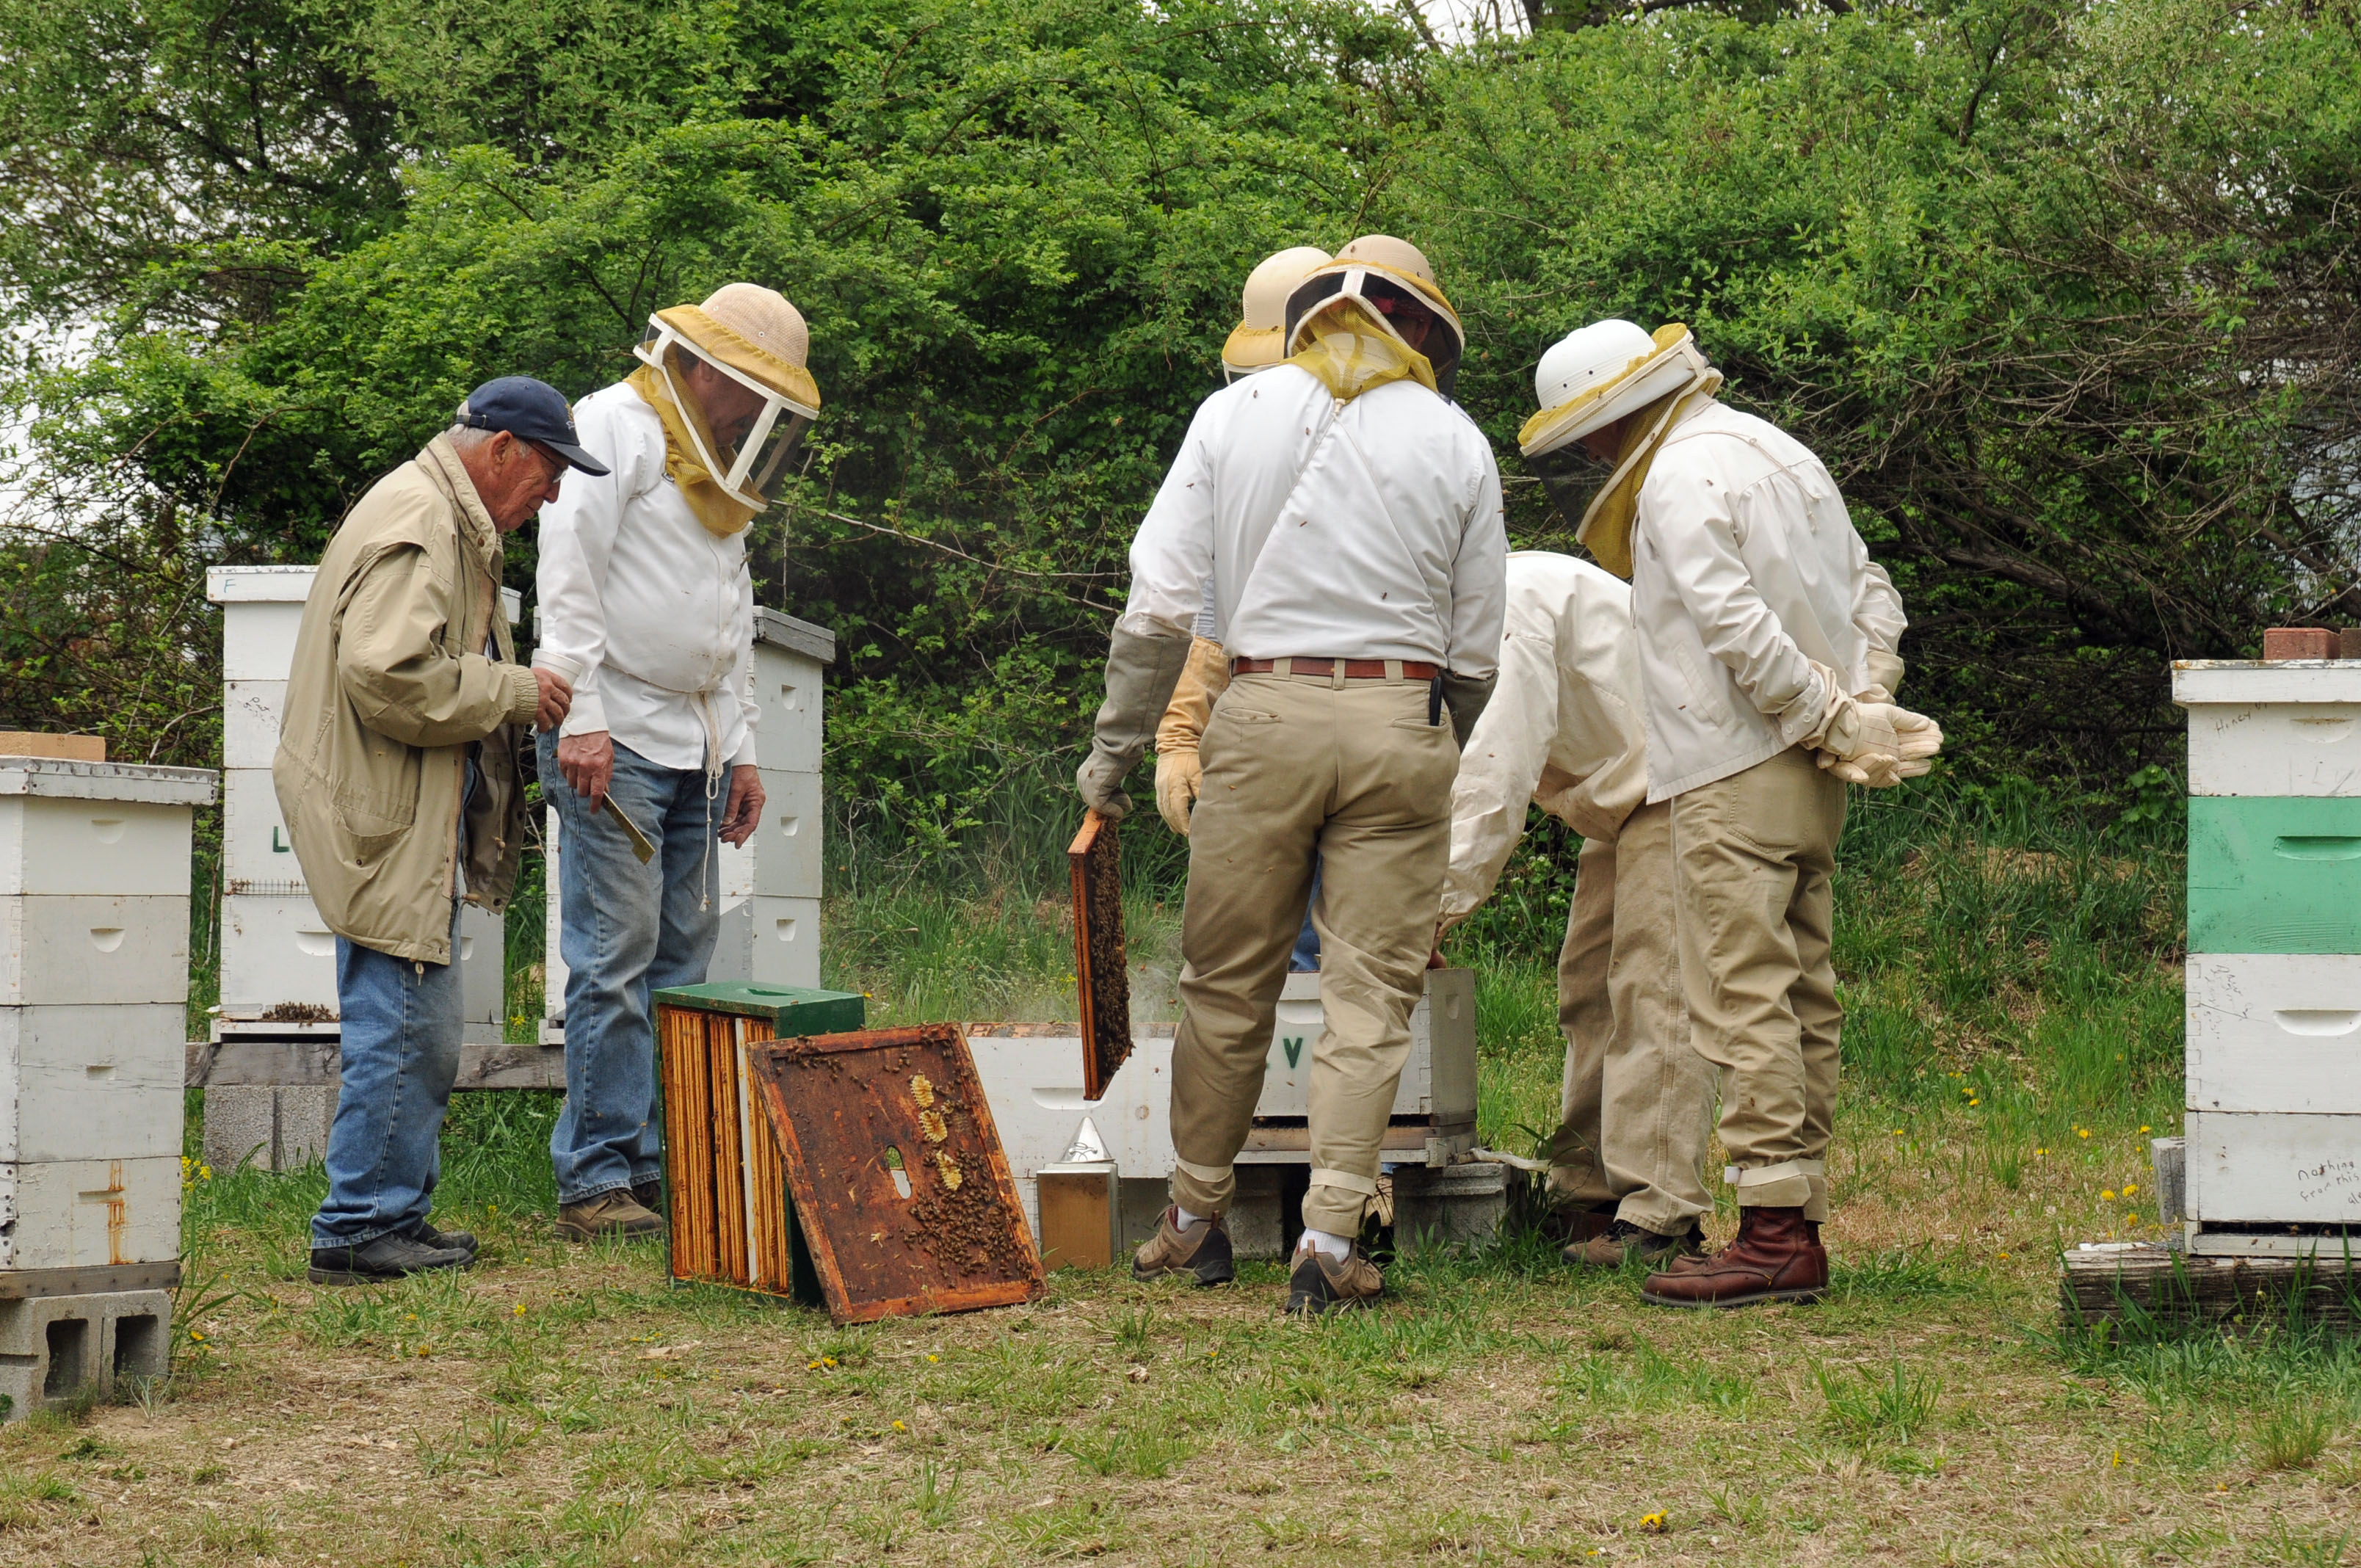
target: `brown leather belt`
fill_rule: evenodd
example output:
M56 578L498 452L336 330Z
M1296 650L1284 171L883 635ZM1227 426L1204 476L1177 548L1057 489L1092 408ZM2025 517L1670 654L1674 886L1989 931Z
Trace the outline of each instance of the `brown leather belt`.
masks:
M1289 666L1286 674L1334 678L1340 663L1345 679L1389 679L1388 660L1295 658L1282 660L1238 658L1232 660L1232 674L1271 673L1283 663ZM1398 663L1402 679L1427 683L1436 678L1441 672L1434 663L1420 661L1402 661Z

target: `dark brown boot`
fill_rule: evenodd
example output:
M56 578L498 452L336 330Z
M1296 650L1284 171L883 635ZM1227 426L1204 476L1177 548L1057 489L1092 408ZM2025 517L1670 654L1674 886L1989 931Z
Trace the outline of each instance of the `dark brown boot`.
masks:
M1617 1218L1618 1201L1610 1201L1587 1208L1572 1203L1554 1204L1543 1216L1537 1228L1544 1238L1563 1247L1577 1246L1606 1233Z
M1730 1245L1708 1257L1649 1277L1642 1288L1643 1299L1653 1305L1729 1308L1765 1301L1814 1301L1826 1288L1829 1275L1826 1252L1812 1237L1801 1207L1742 1207L1740 1229Z

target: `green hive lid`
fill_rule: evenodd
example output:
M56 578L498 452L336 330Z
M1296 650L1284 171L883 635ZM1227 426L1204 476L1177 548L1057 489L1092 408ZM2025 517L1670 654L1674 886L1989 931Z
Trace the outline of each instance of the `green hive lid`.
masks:
M785 1037L856 1031L865 1026L864 1000L860 994L767 982L731 981L656 990L652 996L654 1003L708 1012L724 1012L772 1019L777 1036Z

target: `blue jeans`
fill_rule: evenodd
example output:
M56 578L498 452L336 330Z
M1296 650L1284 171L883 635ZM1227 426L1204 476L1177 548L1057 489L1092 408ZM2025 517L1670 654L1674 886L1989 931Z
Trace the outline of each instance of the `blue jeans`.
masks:
M704 771L664 769L616 743L609 797L657 847L655 858L642 865L609 810L592 815L557 768L555 730L538 736L543 795L559 812L560 956L568 968L565 1008L566 1098L550 1140L559 1202L567 1206L655 1179L661 1169L652 990L704 982L719 935L719 828L727 789L708 801Z
M459 1065L464 1011L459 967L458 900L452 904L452 963L440 965L395 957L336 938L342 1061L339 1100L324 1157L330 1190L311 1226L314 1248L357 1246L390 1234L409 1232L426 1218L439 1174L439 1135Z
M1317 973L1321 967L1321 948L1319 936L1312 919L1311 909L1318 901L1321 885L1321 861L1315 856L1313 871L1303 923L1290 954L1289 973Z

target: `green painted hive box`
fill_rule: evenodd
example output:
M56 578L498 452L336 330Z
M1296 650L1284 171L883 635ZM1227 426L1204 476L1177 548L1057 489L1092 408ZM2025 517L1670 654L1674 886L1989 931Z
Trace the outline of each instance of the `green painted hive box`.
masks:
M857 1031L865 1026L865 1003L861 994L758 981L730 981L663 989L653 992L653 1003L709 1013L728 1013L769 1019L776 1037L786 1038Z
M2188 947L2194 953L2327 955L2361 953L2361 797L2193 796L2189 799Z

